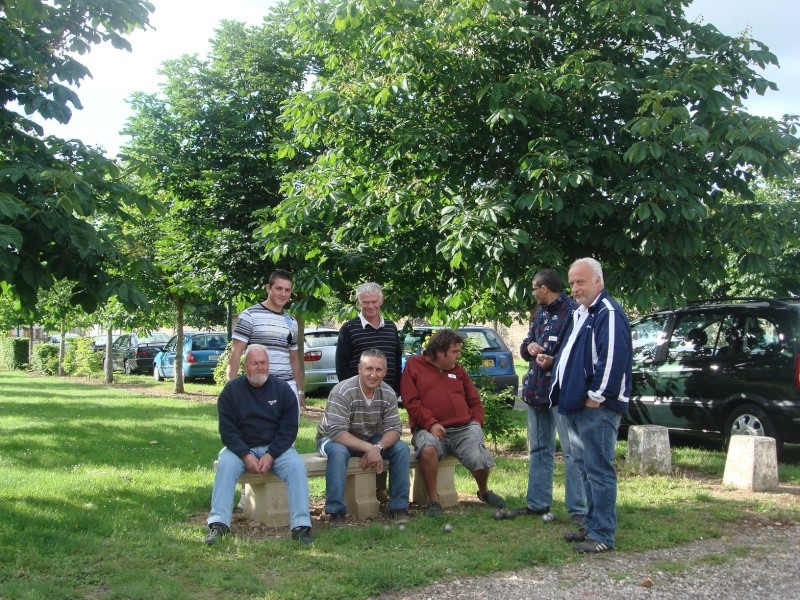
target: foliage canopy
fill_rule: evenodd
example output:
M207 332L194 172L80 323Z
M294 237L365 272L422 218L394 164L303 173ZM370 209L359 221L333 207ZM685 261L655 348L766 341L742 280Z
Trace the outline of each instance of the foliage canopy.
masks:
M127 205L147 213L151 205L123 183L118 166L96 149L88 147L77 140L66 140L44 135L44 129L34 118L68 123L74 108L81 109L80 101L72 87L91 74L75 57L88 52L93 44L109 42L118 48L131 50L123 36L135 28L146 26L153 5L145 0L71 0L55 3L42 0L1 0L0 5L0 168L0 277L28 307L34 307L39 290L49 288L54 280L67 279L76 282L72 301L91 311L101 301L115 294L128 305L141 305L146 301L136 288L108 274L107 267L122 259L113 244L119 233L114 221L128 219Z
M795 116L779 122L746 113L743 100L776 88L757 71L778 60L763 44L744 35L730 38L711 25L686 21L684 0L586 0L568 3L509 0L294 1L293 35L318 66L312 86L289 101L283 116L294 137L279 153L312 152L313 161L284 179L285 199L262 229L276 260L285 255L304 258L320 289L348 290L356 280L375 279L387 283L398 314L431 315L434 321L501 319L529 303L529 277L542 266L565 269L572 260L589 254L604 262L610 287L630 305L642 307L705 294L705 285L724 279L729 248L723 239L711 237L717 219L730 223L726 192L750 202L754 178L791 175L786 155L797 145ZM764 265L757 256L737 264L743 274ZM737 226L736 233L746 236L754 230ZM758 244L743 243L752 252Z

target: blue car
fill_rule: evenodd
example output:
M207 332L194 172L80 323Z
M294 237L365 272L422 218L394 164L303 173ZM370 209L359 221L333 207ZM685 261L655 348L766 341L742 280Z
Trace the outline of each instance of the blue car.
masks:
M480 374L489 377L498 391L508 388L512 389L515 394L518 390L519 378L515 371L513 355L498 333L490 327L476 326L465 326L457 329L458 333L467 340L471 340L481 350L482 360ZM440 327L415 327L412 332L407 333L402 340L403 344L403 366L405 363L405 356L413 354L421 354L423 342Z
M183 365L184 381L202 378L212 378L217 364L228 343L227 333L207 331L205 332L185 332L183 347ZM156 355L153 362L153 376L156 381L162 381L166 378L173 378L175 373L175 365L177 341L177 336L173 336L167 343L163 350Z

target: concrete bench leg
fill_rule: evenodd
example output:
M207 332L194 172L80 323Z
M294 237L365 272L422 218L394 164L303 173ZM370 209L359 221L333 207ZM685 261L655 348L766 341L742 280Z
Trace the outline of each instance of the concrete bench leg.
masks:
M629 427L628 436L628 446L626 464L639 473L656 474L663 474L667 475L671 473L671 451L667 427L652 425L637 425Z
M439 496L439 502L444 507L451 507L458 504L458 494L455 487L455 468L458 463L457 461L446 458L439 463L437 478L437 492ZM418 465L413 470L411 485L411 501L415 504L425 506L430 499Z
M779 491L779 486L776 444L774 438L746 435L733 435L730 439L723 479L723 484L750 491L758 492Z
M286 484L278 478L262 483L245 483L245 490L244 515L249 519L260 522L271 527L288 527L290 520L288 501L288 494Z
M379 512L379 503L376 497L376 479L374 471L360 471L356 473L349 473L347 476L345 490L345 501L349 514L360 520L378 516Z

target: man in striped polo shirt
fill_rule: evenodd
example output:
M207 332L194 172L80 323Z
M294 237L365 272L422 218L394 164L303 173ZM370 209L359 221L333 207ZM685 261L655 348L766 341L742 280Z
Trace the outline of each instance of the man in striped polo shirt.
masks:
M298 326L296 320L282 310L291 298L293 283L291 274L287 270L278 269L271 274L266 289L267 299L247 309L240 314L233 333L231 353L227 376L228 381L235 379L238 375L242 353L249 344L260 344L268 348L271 375L288 383L297 396L301 409L305 409L305 399L298 353Z
M361 469L384 473L384 459L389 461L389 487L388 510L390 517L398 523L408 522L410 452L407 444L401 440L402 426L398 411L397 398L393 390L383 382L387 369L386 357L379 349L369 349L361 354L357 375L341 381L330 392L323 417L318 427L316 439L318 452L327 457L326 474L326 497L325 512L329 515L331 527L346 526L345 516L347 511L344 497L348 462L351 457L359 457Z

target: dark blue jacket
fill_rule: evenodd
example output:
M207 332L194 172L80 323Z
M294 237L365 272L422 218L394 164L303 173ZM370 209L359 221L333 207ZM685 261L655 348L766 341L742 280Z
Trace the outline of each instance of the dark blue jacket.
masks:
M564 340L564 334L571 324L571 315L578 304L562 291L557 299L549 304L538 308L530 324L528 335L523 341L520 348L520 354L523 359L529 362L529 370L532 375L532 381L528 382L534 387L534 398L527 398L523 394L523 401L532 406L552 406L549 396L552 368L544 370L537 365L528 351L527 347L529 343L536 342L545 349L545 354L552 356L556 355Z
M568 355L564 354L572 331L574 319L564 334L562 345L553 367L552 385L550 392L551 402L558 405L559 413L564 414L576 413L583 409L588 391L602 395L605 399L603 406L618 412L627 412L631 389L632 367L632 347L630 325L625 312L603 289L595 301L588 309L588 314L581 324L576 340ZM562 361L566 361L562 384L558 382L557 372Z
M250 451L251 447L269 446L268 452L273 458L277 458L293 444L297 436L299 424L299 411L297 399L289 384L269 374L265 384L260 387L253 387L243 375L228 382L224 387L218 399L219 430L223 444L232 452L243 459Z

